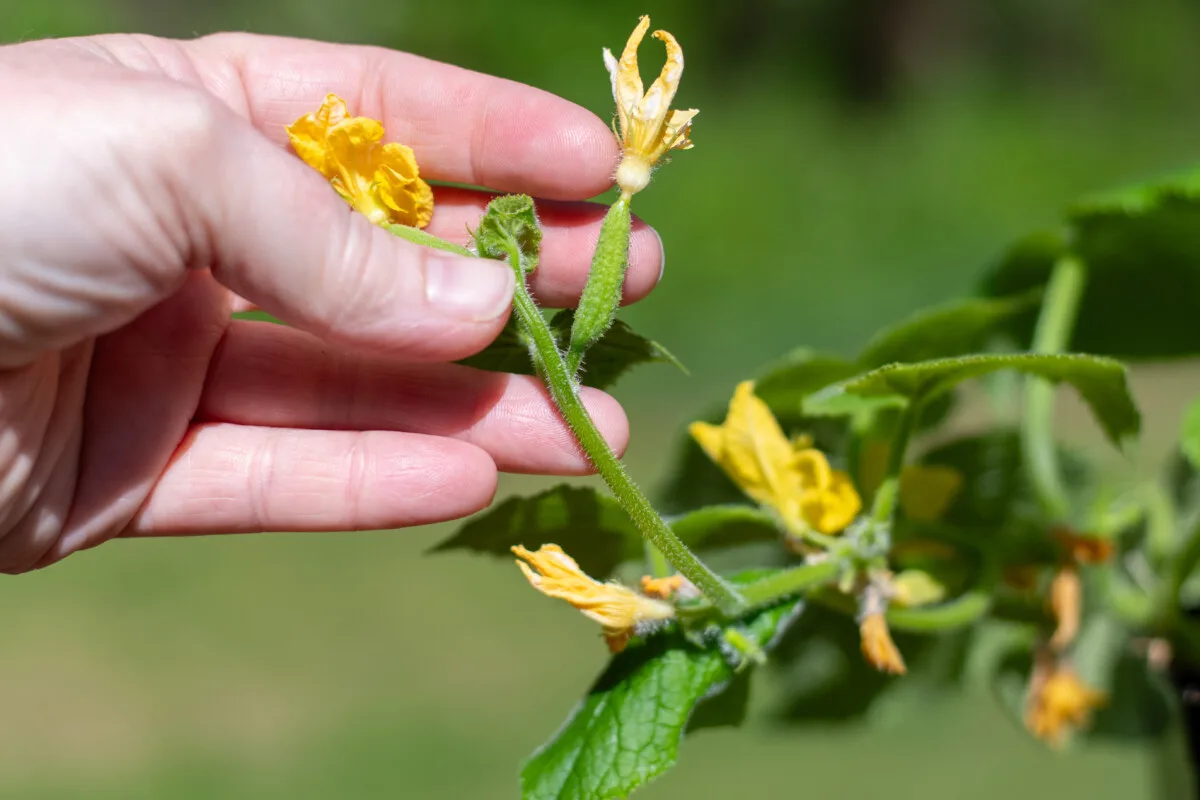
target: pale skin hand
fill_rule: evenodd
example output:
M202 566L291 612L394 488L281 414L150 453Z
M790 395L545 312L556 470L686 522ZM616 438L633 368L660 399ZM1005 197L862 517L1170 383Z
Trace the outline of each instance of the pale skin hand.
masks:
M349 210L322 178L287 151L284 127L333 92L348 100L352 113L383 120L388 138L413 146L424 177L538 196L547 234L534 290L547 307L571 305L581 292L603 209L576 202L606 189L619 152L606 123L576 105L531 88L392 51L240 35L218 35L186 43L139 37L100 37L0 46L0 91L7 109L0 137L0 484L0 573L26 572L117 536L391 528L456 518L486 507L494 494L497 471L579 474L589 469L536 379L483 373L447 363L483 348L506 323L512 291L511 272L499 263L434 254L390 235ZM489 197L480 192L438 189L431 233L462 242ZM663 254L654 231L636 226L625 299L646 295L658 278ZM624 449L629 431L622 409L607 394L586 390L586 403L615 450ZM230 320L231 312L250 303L290 323L291 327Z

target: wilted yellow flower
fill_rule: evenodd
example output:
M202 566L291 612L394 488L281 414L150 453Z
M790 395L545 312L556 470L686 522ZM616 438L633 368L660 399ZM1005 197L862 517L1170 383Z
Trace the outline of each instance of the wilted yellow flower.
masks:
M677 574L670 577L656 578L646 575L641 578L642 593L646 596L665 600L673 596L684 584L683 576Z
M319 110L299 119L287 128L293 149L308 164L327 178L338 193L355 209L378 225L397 224L421 228L429 224L433 211L433 194L428 184L420 178L417 164L411 148L397 143L380 144L385 130L380 122L362 117L349 117L346 105L337 95L329 94Z
M1079 632L1082 608L1082 588L1078 570L1071 564L1058 570L1052 580L1050 588L1049 606L1056 622L1056 628L1050 640L1050 646L1057 651L1065 650L1075 639Z
M623 157L616 173L616 181L624 194L631 195L640 191L648 185L652 168L668 150L692 148L688 137L693 119L699 110L670 110L670 104L678 88L684 66L682 49L671 34L658 29L651 35L664 42L667 52L666 61L659 76L644 94L637 58L637 50L650 24L649 16L642 16L626 45L619 62L606 47L603 52L604 62L610 74L618 118Z
M814 530L827 534L837 533L846 527L861 510L861 500L846 473L831 468L826 457L803 440L794 444L788 440L768 406L753 393L753 382L747 381L737 385L726 419L721 426L696 421L688 431L710 458L721 467L750 498L776 511L790 531Z
M907 670L901 654L892 639L884 615L879 612L873 612L865 615L860 622L861 651L866 661L879 670L894 675L904 675Z
M1054 537L1065 552L1065 558L1077 564L1096 564L1105 562L1112 557L1114 550L1112 541L1097 536L1085 534L1079 534L1065 527L1060 527L1052 531Z
M675 609L672 605L642 595L616 582L601 583L586 575L574 561L557 545L543 545L537 552L531 552L521 546L512 546L512 551L521 559L516 562L533 587L547 596L565 600L588 617L601 625L610 650L619 653L633 634L638 632L644 624L670 619L675 616Z
M1092 712L1107 703L1107 696L1086 686L1073 671L1044 658L1040 658L1032 678L1025 716L1025 725L1032 734L1055 747L1061 746L1072 731L1085 727L1090 724Z

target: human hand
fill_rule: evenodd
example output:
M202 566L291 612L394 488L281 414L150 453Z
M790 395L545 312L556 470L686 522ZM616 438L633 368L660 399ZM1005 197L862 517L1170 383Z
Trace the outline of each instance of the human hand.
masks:
M484 373L449 363L487 346L507 320L514 279L505 265L430 251L392 236L351 211L322 178L287 151L285 125L317 107L329 91L348 99L354 113L382 120L389 136L414 148L423 177L545 197L538 205L546 235L533 289L547 307L572 305L581 290L604 208L576 202L607 189L619 150L605 123L578 106L532 88L392 51L227 33L184 43L130 35L36 42L0 48L0 82L9 110L0 144L0 416L0 573L26 572L117 536L390 528L457 518L489 504L498 471L576 474L590 469L536 379ZM436 211L429 232L462 243L489 198L484 192L435 187ZM662 246L652 229L635 224L625 300L646 295L661 272ZM586 404L615 450L624 450L628 433L624 413L611 397L585 388ZM293 326L231 320L231 313L252 303Z

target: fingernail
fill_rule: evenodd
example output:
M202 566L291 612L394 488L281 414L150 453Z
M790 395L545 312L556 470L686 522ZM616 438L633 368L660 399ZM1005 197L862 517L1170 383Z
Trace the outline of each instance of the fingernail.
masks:
M649 228L654 234L658 244L660 256L660 269L658 277L658 282L660 282L665 272L666 260L665 247L661 235L653 228Z
M490 321L505 313L511 303L514 286L514 277L511 269L501 262L481 259L429 256L426 262L425 280L426 296L430 306L445 314L469 321Z

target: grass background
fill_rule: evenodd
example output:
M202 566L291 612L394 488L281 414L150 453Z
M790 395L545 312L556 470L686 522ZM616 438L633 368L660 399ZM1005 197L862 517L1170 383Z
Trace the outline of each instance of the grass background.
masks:
M660 290L626 316L638 329L670 346L692 370L689 378L662 368L633 375L617 388L634 425L631 465L638 478L654 483L668 436L763 363L800 344L850 353L876 328L921 306L967 292L1009 239L1050 223L1075 196L1200 161L1199 8L1181 0L957 3L934 0L745 0L728 8L668 0L653 4L378 0L215 0L203 5L174 0L3 0L0 41L132 30L180 37L233 29L390 45L539 85L608 116L612 110L599 47L620 47L640 11L679 35L690 60L679 102L701 108L691 152L679 154L636 206L665 238L669 264ZM450 527L412 531L116 542L40 573L0 581L0 796L18 798L514 798L518 762L557 727L604 659L593 631L564 606L538 600L510 567L467 556L421 557ZM1179 798L1168 783L1178 762L1172 741L1112 744L1063 755L1048 753L1014 730L986 695L977 693L855 725L786 730L770 722L773 680L758 676L755 720L742 732L705 732L685 746L679 769L644 792L644 797L1046 798ZM1160 365L1137 373L1152 445L1135 463L1152 464L1200 379L1192 365ZM1092 425L1066 409L1067 429L1091 442ZM545 481L506 479L501 491L529 490Z

